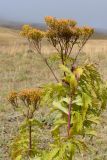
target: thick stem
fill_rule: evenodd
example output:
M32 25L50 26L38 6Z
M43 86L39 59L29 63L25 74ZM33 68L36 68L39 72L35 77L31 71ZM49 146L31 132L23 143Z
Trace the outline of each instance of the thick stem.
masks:
M70 100L68 112L68 138L70 135L71 124L70 126L71 123L71 115L72 103L72 97Z

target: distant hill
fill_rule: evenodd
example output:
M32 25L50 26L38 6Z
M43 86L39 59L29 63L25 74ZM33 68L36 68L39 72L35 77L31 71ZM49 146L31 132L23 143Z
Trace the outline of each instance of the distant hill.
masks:
M95 32L92 37L94 39L107 39L107 30L103 29L95 29Z
M46 29L46 25L43 23L30 23L16 22L5 20L0 19L0 27L10 28L13 29L20 30L24 24L29 24L40 29L45 30ZM93 34L92 39L107 39L107 30L103 29L97 29L96 27L94 35Z
M34 23L20 22L16 22L5 20L0 19L0 27L10 28L19 30L20 29L21 29L24 24L29 24L38 28L42 29L46 29L46 25L43 23Z

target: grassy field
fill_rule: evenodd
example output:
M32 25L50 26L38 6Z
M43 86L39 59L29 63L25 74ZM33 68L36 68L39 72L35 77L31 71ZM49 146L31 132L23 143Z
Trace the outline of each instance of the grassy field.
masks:
M19 31L4 28L0 28L0 124L1 122L0 129L0 160L9 160L8 151L9 153L9 143L16 130L18 124L16 118L19 115L13 111L12 107L8 104L7 97L8 93L13 90L19 90L23 88L30 88L39 86L50 81L54 81L54 80L50 72L47 67L41 59L37 54L30 51L28 46L27 41L20 37L19 32ZM83 51L82 55L79 59L83 61L88 58L89 61L92 62L96 63L101 74L104 78L106 81L107 79L107 40L90 40L84 48ZM95 152L87 158L87 155L81 155L81 158L77 158L77 160L107 160L107 110L102 116L101 120L101 124L98 128L98 137L93 140L92 142L94 147ZM55 52L54 48L53 48L46 43L44 43L43 49L44 55L46 52L46 56L51 53Z

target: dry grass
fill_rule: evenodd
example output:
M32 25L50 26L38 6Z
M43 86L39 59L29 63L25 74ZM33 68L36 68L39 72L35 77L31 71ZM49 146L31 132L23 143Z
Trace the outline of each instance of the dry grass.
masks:
M41 59L37 54L31 52L27 52L29 51L29 47L27 43L24 39L20 37L19 32L14 30L4 28L0 28L0 112L0 120L1 124L0 129L1 138L0 143L0 159L3 160L9 160L8 155L8 143L16 127L15 118L16 113L13 112L7 101L6 97L9 91L14 90L18 90L22 88L26 88L38 86L45 83L45 82L52 81L54 80L50 72ZM100 71L102 75L106 80L107 78L107 40L90 40L85 47L83 51L83 53L81 57L79 57L82 62L87 56L89 60L97 64ZM103 156L100 158L95 159L97 160L107 160L107 156L104 156L104 154L107 154L107 125L106 118L107 118L106 113L106 111L102 117L101 125L103 125L98 128L98 136L100 136L96 139L95 150L94 154L92 154L90 159L87 157L83 157L80 159L85 160L93 160L93 157L100 157L101 154ZM44 42L43 52L47 54L53 53L56 51L52 47L48 45Z

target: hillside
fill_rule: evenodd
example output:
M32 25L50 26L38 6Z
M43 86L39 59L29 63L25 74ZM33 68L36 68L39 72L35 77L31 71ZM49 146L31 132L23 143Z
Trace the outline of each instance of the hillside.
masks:
M17 22L2 20L0 20L0 27L3 27L12 29L17 30L21 29L24 24L27 24L23 22ZM107 39L107 30L101 29L97 29L96 27L95 32L92 38L93 39ZM46 27L44 23L26 23L32 25L33 26L44 30L45 28L46 30Z

